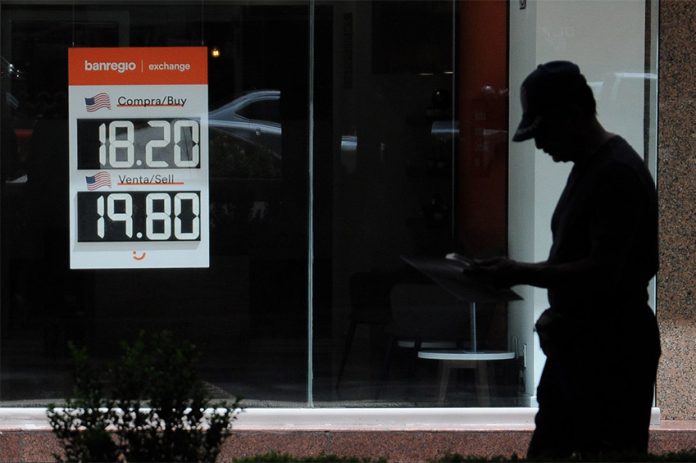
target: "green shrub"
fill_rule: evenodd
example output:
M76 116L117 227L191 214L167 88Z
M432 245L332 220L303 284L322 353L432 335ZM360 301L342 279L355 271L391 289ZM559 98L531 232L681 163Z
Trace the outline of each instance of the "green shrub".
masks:
M490 457L472 456L463 456L459 454L447 454L437 460L433 460L433 463L464 463L493 462L497 463L510 462L520 462L525 460L520 460L516 453L509 457L499 456Z
M193 345L176 339L171 333L161 332L149 338L142 332L133 344L122 343L123 353L118 362L105 369L103 373L91 366L86 351L71 346L75 369L75 381L74 398L67 399L64 407L49 406L48 418L54 432L62 444L66 461L179 461L194 462L215 460L225 439L230 435L232 423L240 406L240 401L211 403L204 384L199 378L197 371L198 356ZM56 455L56 460L62 460L64 456Z
M284 453L271 452L264 454L239 458L233 460L234 463L290 463L294 462L311 463L386 463L386 459L377 459L350 457L341 457L334 455L325 455L315 456L297 457Z

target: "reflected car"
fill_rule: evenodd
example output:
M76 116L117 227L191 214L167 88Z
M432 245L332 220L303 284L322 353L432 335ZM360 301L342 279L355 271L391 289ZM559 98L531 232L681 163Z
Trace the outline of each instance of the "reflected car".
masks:
M357 152L358 142L358 137L354 135L343 135L341 138L341 152L348 154L354 154Z
M209 129L219 131L250 144L262 147L269 151L278 159L282 159L282 128L280 116L280 104L281 92L277 90L258 90L249 92L218 108L209 112Z
M209 112L209 128L250 144L264 149L270 152L278 159L282 159L282 128L280 108L281 91L271 89L250 91L222 106ZM341 152L355 154L358 146L358 137L354 135L342 135L341 140Z

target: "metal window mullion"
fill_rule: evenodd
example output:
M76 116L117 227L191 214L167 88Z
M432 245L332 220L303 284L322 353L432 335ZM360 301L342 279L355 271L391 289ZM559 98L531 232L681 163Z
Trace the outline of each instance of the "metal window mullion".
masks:
M307 407L314 408L313 393L313 351L314 341L313 337L314 301L314 184L314 82L315 68L314 64L315 54L315 0L309 0L309 33L308 106L308 208L307 269Z

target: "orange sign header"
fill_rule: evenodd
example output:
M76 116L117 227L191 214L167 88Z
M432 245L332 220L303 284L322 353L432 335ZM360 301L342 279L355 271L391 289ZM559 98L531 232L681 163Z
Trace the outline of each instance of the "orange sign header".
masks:
M69 85L176 85L207 84L207 47L130 47L125 48L69 48Z

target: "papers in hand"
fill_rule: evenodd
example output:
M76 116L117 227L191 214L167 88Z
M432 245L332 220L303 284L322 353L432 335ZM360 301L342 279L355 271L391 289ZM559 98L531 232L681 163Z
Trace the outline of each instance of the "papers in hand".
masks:
M496 302L522 299L510 289L492 287L484 281L471 275L467 270L476 266L476 260L462 256L458 260L447 255L443 258L414 257L402 256L403 260L429 277L436 283L462 301L467 302ZM469 267L464 267L468 262Z
M460 254L454 252L446 254L445 258L448 260L453 262L459 265L463 269L469 269L474 266L474 260Z

